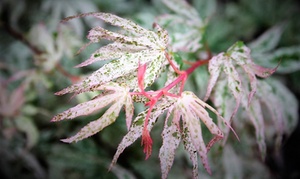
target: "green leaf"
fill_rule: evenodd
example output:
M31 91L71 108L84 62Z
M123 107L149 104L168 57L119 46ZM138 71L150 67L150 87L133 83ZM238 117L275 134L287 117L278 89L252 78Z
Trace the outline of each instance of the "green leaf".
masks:
M31 118L29 118L25 116L21 116L15 120L17 129L25 133L27 138L27 142L26 145L28 149L32 148L38 141L39 137L39 132L37 128Z
M174 52L172 55L174 59L179 66L179 68L180 70L183 65L183 59L182 58L178 53Z
M293 46L289 47L283 47L276 50L272 52L260 54L253 54L253 58L261 65L269 68L273 68L277 66L279 62L280 63L277 70L275 71L278 73L285 74L292 73L296 71L300 70L300 46Z
M255 53L264 53L274 49L277 46L283 32L283 25L278 25L276 26L275 26L265 32L255 40L253 41L248 45L251 50Z

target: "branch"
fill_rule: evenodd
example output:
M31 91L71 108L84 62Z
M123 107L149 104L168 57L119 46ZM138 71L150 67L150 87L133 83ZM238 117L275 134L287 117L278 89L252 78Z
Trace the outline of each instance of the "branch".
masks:
M40 54L45 53L39 49L27 40L23 34L19 32L18 32L14 29L5 21L3 21L3 25L5 30L13 37L17 40L18 40L24 43L33 53L37 55L42 55Z

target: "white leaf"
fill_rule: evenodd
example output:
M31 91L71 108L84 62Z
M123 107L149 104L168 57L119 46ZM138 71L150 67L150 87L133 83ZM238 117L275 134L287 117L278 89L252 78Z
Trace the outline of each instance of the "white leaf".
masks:
M208 83L207 90L206 94L204 98L204 101L206 101L209 97L213 88L215 85L220 74L221 69L223 64L224 53L222 53L218 55L213 57L209 62L208 68L209 74L210 72L210 77Z
M89 59L78 65L75 67L81 67L86 66L93 63L97 61L106 60L116 59L128 54L129 53L134 53L146 49L146 47L133 46L131 45L115 42L113 43L112 43L102 47L96 51L91 55Z
M198 178L198 163L197 150L193 144L192 141L191 136L189 134L189 130L186 126L186 124L187 123L183 122L184 127L182 127L186 130L183 132L182 133L182 138L185 150L189 153L190 157L191 162L192 160L193 170L193 178Z
M239 76L238 73L235 68L232 64L231 61L227 60L228 61L224 62L224 72L226 73L228 80L228 86L234 96L236 100L236 106L232 114L232 118L235 115L239 107L241 100L243 92L241 84L241 81Z
M271 115L273 121L277 131L275 132L281 134L284 132L289 134L292 130L293 131L297 123L298 119L298 104L296 100L296 98L287 88L278 81L270 78L271 79L261 80L259 81L258 92L258 97L259 95L261 101L266 105Z
M126 101L125 105L126 119L126 123L128 131L131 125L132 118L134 113L134 107L132 99L130 95L128 95Z
M58 95L62 95L68 93L77 92L75 93L80 93L88 91L92 91L95 87L102 85L119 77L125 76L136 70L137 70L138 66L139 63L143 64L152 62L154 60L164 60L164 57L162 52L157 50L156 54L154 51L146 50L145 50L140 52L136 53L129 54L121 57L120 59L111 61L111 62L106 64L98 70L93 73L81 82L78 83L64 89L56 93ZM140 58L140 61L136 60Z
M189 134L193 145L200 156L201 160L206 171L211 174L211 170L208 163L207 155L207 151L206 146L203 139L202 134L201 125L198 118L196 116L193 111L192 111L188 109L184 106L181 110L182 116L184 123L183 131L189 131L188 136Z
M109 108L98 120L91 122L80 130L76 135L67 139L64 139L61 141L70 143L75 141L76 142L83 139L91 136L102 130L104 128L114 122L118 116L121 109L123 105L125 105L126 119L127 126L130 127L131 119L133 115L133 104L131 99L131 95L129 93L129 88L112 82L106 84L96 88L95 89L104 91L102 93L94 98L90 101L82 103L59 114L53 117L52 121L59 121L65 119L71 119L79 116L86 115L90 114L109 105L111 103L113 103Z
M174 114L173 118L171 122L169 122L170 112L170 110L165 121L163 132L162 131L163 142L159 152L160 164L161 165L162 177L164 179L166 179L171 168L173 164L175 155L175 151L177 148L181 139L180 134L179 127L176 123L176 121L179 121L179 115Z
M266 152L265 136L264 131L265 126L264 125L263 115L261 110L261 106L259 102L256 98L254 98L251 103L251 104L247 110L248 115L251 121L255 128L256 133L256 137L260 152L263 159L265 158Z
M111 94L101 97L97 98L93 100L79 104L55 116L51 121L59 121L65 119L72 119L79 116L89 115L90 114L108 105L117 99L120 95L116 94Z
M217 110L220 114L220 115L224 117L224 119L229 123L227 124L231 124L232 120L231 118L232 114L236 105L235 99L232 96L228 88L226 79L225 78L222 80L218 81L218 82L215 87L212 96L212 101ZM221 131L224 133L224 137L222 142L223 146L227 140L229 133L230 129L220 120L218 121L218 125Z
M69 143L78 141L84 139L93 135L97 133L107 126L111 124L115 121L118 116L123 104L123 100L120 100L120 101L112 105L100 118L95 121L90 122L89 124L84 127L75 135L69 138L61 140L61 141Z
M200 19L199 15L195 9L185 1L183 0L163 0L163 3L167 5L167 6L178 14L182 15L190 19Z

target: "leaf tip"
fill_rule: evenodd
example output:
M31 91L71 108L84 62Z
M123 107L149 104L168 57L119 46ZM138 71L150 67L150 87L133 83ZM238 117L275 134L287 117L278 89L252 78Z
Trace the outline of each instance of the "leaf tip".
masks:
M60 141L64 142L65 143L72 143L74 141L70 138L65 138L67 139L61 139Z
M144 150L143 151L146 155L145 160L146 160L151 156L152 150L152 143L153 143L150 135L148 130L146 131L144 131L142 137L142 145L144 146Z

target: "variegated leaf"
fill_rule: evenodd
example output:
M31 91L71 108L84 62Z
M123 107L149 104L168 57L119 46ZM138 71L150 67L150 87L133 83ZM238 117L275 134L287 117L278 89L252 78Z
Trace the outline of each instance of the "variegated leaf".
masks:
M284 133L290 134L294 129L296 125L298 120L298 116L297 112L298 108L298 104L295 96L283 85L279 81L269 78L271 79L261 80L259 81L258 90L258 95L262 103L266 105L267 109L268 109L272 119L275 126L277 135L280 136Z
M120 77L129 75L137 69L139 63L144 64L150 63L155 60L160 62L161 65L165 58L164 54L159 51L146 50L136 53L128 54L116 60L111 61L111 62L106 64L98 70L93 73L81 82L78 83L64 89L56 93L57 95L61 95L74 92L79 93L90 91L93 91L95 87L102 85L106 83L114 80ZM149 76L145 75L145 80L149 80L149 82L153 82L157 75L157 74ZM157 69L159 67L153 67ZM141 59L139 60L136 59ZM150 67L152 66L147 66Z
M90 114L109 105L109 104L114 103L110 107L98 120L91 122L80 130L76 135L67 139L62 140L62 141L70 143L75 141L76 142L83 139L91 136L102 130L104 128L114 122L118 116L121 109L123 105L125 106L126 118L126 122L128 129L130 126L134 108L133 103L131 97L129 93L129 88L127 87L121 86L115 83L110 82L95 89L105 91L93 99L87 102L82 103L59 114L53 117L52 121L59 121L65 119L72 119L76 117Z
M283 25L279 25L275 26L265 32L255 40L251 42L248 46L250 47L253 52L258 53L264 53L274 49L277 46L283 32Z
M186 150L190 153L191 159L193 161L194 169L194 176L198 176L197 165L197 156L193 152L197 151L200 156L202 162L204 167L208 173L212 173L211 172L208 162L207 155L207 151L212 147L214 143L223 138L223 133L217 126L209 115L205 108L207 108L216 114L224 123L228 128L232 129L229 124L225 120L215 109L201 100L195 95L191 92L187 91L184 91L181 96L174 105L174 108L178 110L179 113L182 117L183 127L182 132L182 136ZM206 146L203 139L201 130L200 119L204 123L209 130L214 136L212 140ZM190 144L187 142L191 142Z
M248 94L248 106L257 90L257 80L256 75L264 78L269 76L274 73L277 67L270 69L259 66L254 63L250 55L250 49L245 46L243 42L237 42L228 49L226 53L221 53L210 60L209 65L209 71L211 75L208 85L206 95L204 99L207 100L210 94L216 83L221 69L225 72L228 80L228 86L236 100L236 104L234 109L232 112L231 118L236 114L238 109L241 102L242 96L244 94L244 90L242 86L248 86L242 84L246 84L250 83L251 89ZM248 76L249 82L244 77L246 72ZM241 69L243 69L245 73L243 73Z
M146 64L149 69L146 73L145 78L145 87L151 85L161 72L161 70L167 63L165 56L165 51L168 44L168 32L156 24L154 27L156 31L151 31L139 26L130 20L124 19L112 14L106 13L89 13L83 14L66 18L64 21L68 21L71 19L80 17L91 16L101 19L106 22L118 27L120 27L126 31L114 32L110 31L101 27L95 27L89 31L88 38L91 42L88 44L98 42L102 39L106 39L114 42L103 47L93 53L91 57L81 64L77 65L77 67L85 66L100 60L112 60L93 73L81 82L64 89L56 94L60 95L68 93L80 93L88 91L92 91L97 87L111 81L117 81L123 77L132 76L132 73L137 70L139 64ZM136 86L131 84L129 87ZM132 79L133 83L136 80Z
M110 166L110 168L112 168L123 151L140 137L142 136L143 130L143 126L146 116L148 112L148 109L144 111L138 114L138 115L133 122L133 123L129 131L123 138L120 144L119 145L112 162ZM149 118L149 122L147 128L150 132L152 128L155 123L156 123L157 119L164 111L170 107L173 102L174 101L165 101L160 103L156 104L152 110Z
M199 174L198 169L198 161L197 150L194 145L193 145L191 136L189 134L189 128L187 127L185 122L183 122L184 126L183 127L182 137L183 143L185 150L189 153L190 157L191 162L192 160L193 170L193 178L197 179Z
M126 98L125 109L126 117L126 121L127 129L129 130L131 125L132 119L134 112L134 108L133 101L130 95L129 94Z
M163 0L163 3L169 7L167 8L169 8L178 14L182 15L190 19L193 19L198 18L200 19L198 13L197 13L196 9L195 9L189 4L186 1L182 0Z
M100 118L95 121L93 121L88 124L84 127L75 135L69 138L61 140L61 141L69 143L78 141L91 136L101 131L102 129L111 124L115 121L118 116L121 109L123 105L123 100L125 99L118 99L121 100L117 102L112 105Z
M225 170L225 176L221 176L225 179L241 178L245 178L245 176L243 176L244 171L243 170L243 163L242 165L243 160L238 156L234 149L234 148L229 145L225 145L227 146L224 146L224 150L222 158L222 165L224 166Z
M273 68L279 64L277 63L281 63L276 71L277 73L286 74L295 72L300 70L300 46L291 46L289 47L283 47L279 48L274 51L266 53L254 53L253 56L256 61L258 64L269 68Z
M261 154L261 156L264 160L266 153L265 134L264 128L263 112L262 114L261 106L258 100L259 99L254 98L251 103L251 105L247 108L247 112L249 117L251 121L254 126L256 134L256 138ZM246 105L245 103L244 105Z
M232 60L226 60L224 63L224 71L227 76L228 80L228 86L229 88L236 100L236 105L232 114L231 118L235 115L239 107L241 100L243 92L243 89L242 89L240 77L234 66L231 61Z
M173 51L177 51L194 52L198 50L203 46L202 41L204 31L206 24L202 20L196 10L184 0L164 0L163 2L172 10L175 12L175 15L169 14L158 17L157 20L158 24L161 24L163 27L167 28L171 38L171 47Z
M231 118L232 114L236 105L235 99L232 96L228 88L226 79L225 78L221 78L221 80L219 80L214 89L212 95L213 96L211 99L215 107L220 114L222 116L223 116L226 121L230 124L231 124L232 120ZM223 146L227 140L229 133L230 129L220 120L218 121L218 125L221 131L223 131L224 135L224 137L222 142Z
M162 177L164 179L166 179L171 168L173 164L175 155L175 151L180 143L181 137L178 122L179 122L180 114L179 116L178 112L173 111L177 109L172 109L174 110L169 109L169 111L167 117L165 121L163 132L162 131L163 142L159 152L160 164L161 165ZM174 112L173 114L173 118L170 117L170 114L170 113ZM172 122L168 120L171 118Z
M129 53L134 53L139 51L146 50L146 47L140 46L134 46L126 44L124 44L117 42L115 42L102 47L96 51L91 55L89 59L78 65L75 67L82 67L93 63L97 61L108 60L120 58L120 57L128 54Z
M184 92L185 97L185 101L190 101L189 104L190 102L189 106L194 112L201 120L206 126L213 135L215 135L213 139L207 144L207 150L209 151L213 144L224 137L223 133L222 132L213 121L211 117L209 115L205 108L207 108L211 111L216 114L218 118L220 118L225 125L233 131L237 138L238 138L236 134L227 121L212 107L198 98L196 95L190 92L186 91L187 92Z
M62 20L62 22L65 22L75 18L79 18L87 16L92 16L100 19L115 26L121 27L129 31L135 32L135 33L139 34L143 34L148 32L148 30L143 28L131 21L117 16L113 14L107 13L95 12L93 12L91 13L80 14L78 15L68 17Z
M203 139L202 134L201 125L199 119L194 113L194 111L192 111L185 106L182 106L181 113L182 113L183 123L184 124L183 128L183 132L188 131L188 134L191 139L191 141L196 150L200 156L201 160L202 163L206 171L211 174L211 170L208 163L207 155L207 151L206 146Z
M206 95L205 94L204 101L206 101L209 97L210 95L212 90L216 84L217 81L219 76L222 69L222 67L224 59L224 53L221 53L216 56L215 56L209 61L208 70L210 74L209 82L208 83Z

